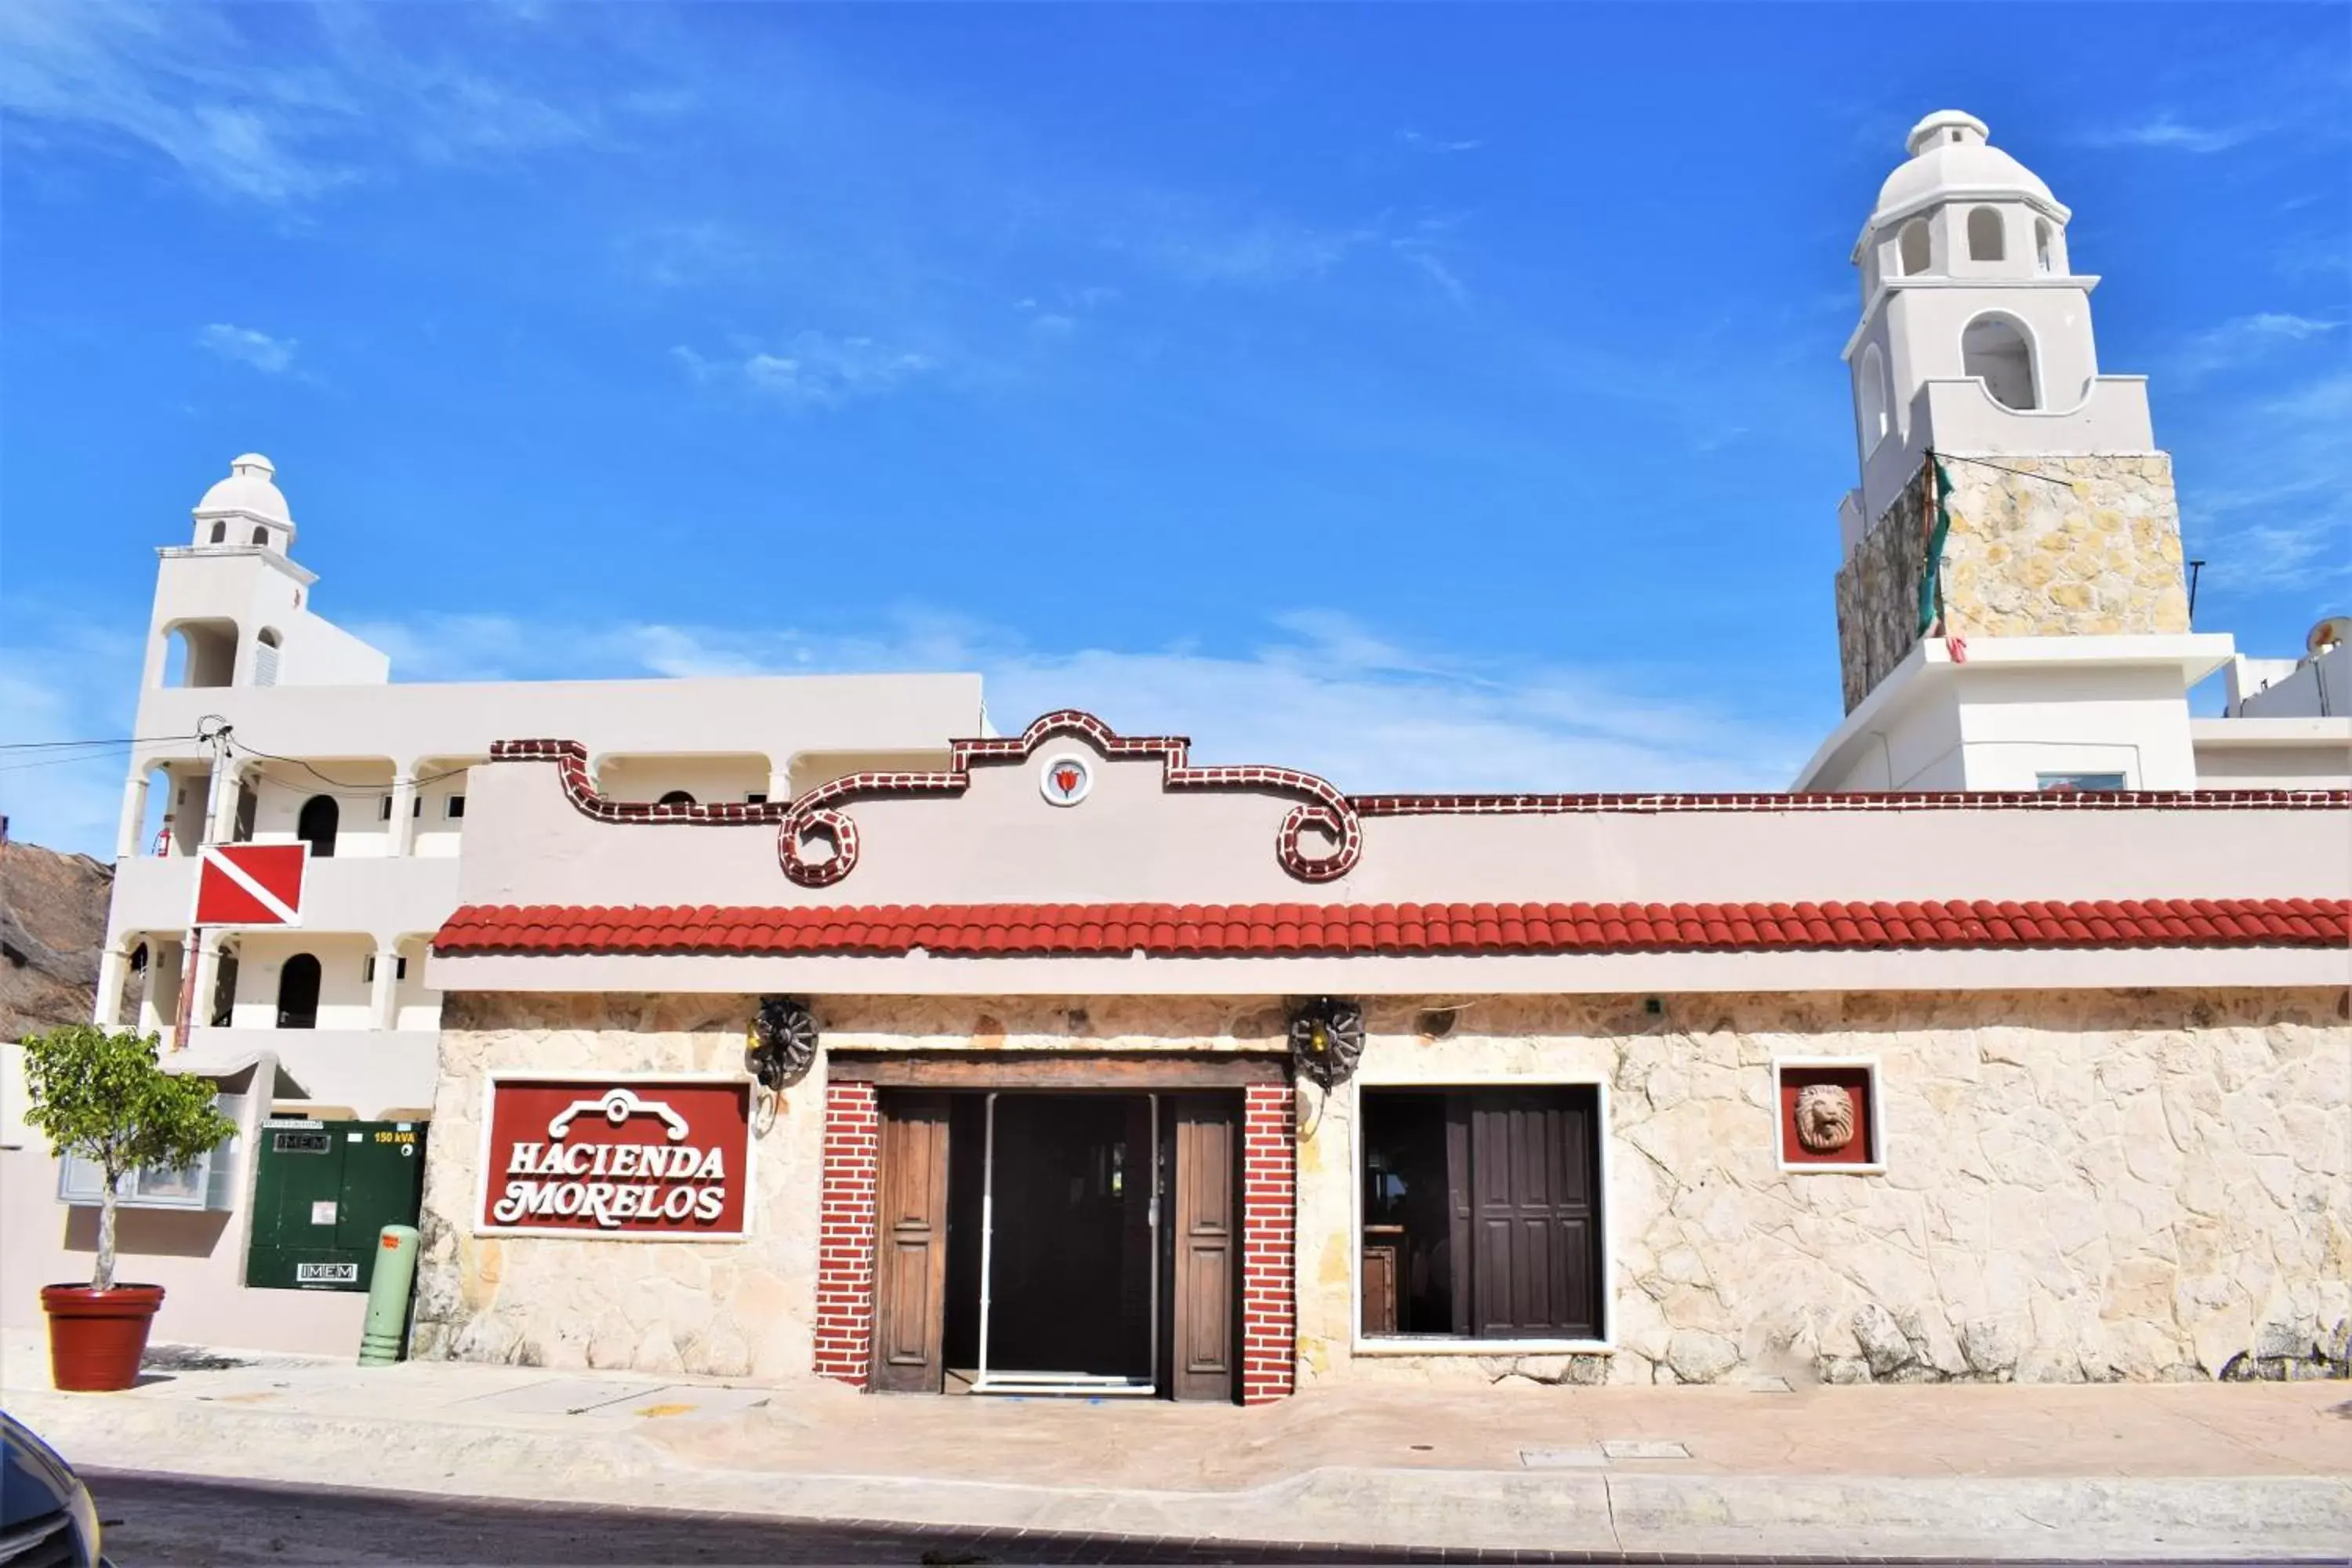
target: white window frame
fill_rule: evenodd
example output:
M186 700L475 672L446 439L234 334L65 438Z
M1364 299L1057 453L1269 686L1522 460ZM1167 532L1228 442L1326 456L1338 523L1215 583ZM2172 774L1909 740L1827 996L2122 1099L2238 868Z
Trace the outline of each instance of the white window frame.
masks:
M1886 1173L1889 1136L1880 1058L1873 1057L1774 1057L1770 1062L1770 1100L1774 1118L1775 1156L1779 1170L1788 1174L1868 1175ZM1866 1160L1853 1162L1791 1161L1789 1157L1790 1124L1780 1107L1784 1071L1790 1069L1801 1071L1825 1068L1864 1072L1868 1102L1864 1124L1871 1143Z

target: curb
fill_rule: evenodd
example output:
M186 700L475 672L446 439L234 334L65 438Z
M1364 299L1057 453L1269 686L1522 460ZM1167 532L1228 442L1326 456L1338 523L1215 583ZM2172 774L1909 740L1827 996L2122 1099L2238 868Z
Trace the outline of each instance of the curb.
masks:
M22 1391L10 1395L11 1408L77 1464L96 1469L543 1504L630 1505L847 1525L898 1524L1393 1549L1458 1549L1731 1557L1766 1552L2050 1561L2117 1556L2240 1559L2310 1553L2337 1563L2352 1532L2352 1477L1988 1479L1321 1468L1234 1491L1120 1490L887 1476L793 1474L688 1467L636 1433L416 1420L392 1421Z

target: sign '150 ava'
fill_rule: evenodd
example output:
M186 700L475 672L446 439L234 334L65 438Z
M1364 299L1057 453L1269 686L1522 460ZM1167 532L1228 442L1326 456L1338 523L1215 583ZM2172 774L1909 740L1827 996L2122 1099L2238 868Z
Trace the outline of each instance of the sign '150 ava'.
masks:
M477 1232L542 1234L613 1238L740 1238L746 1233L749 1211L751 1083L736 1078L693 1077L604 1079L492 1074L488 1084Z

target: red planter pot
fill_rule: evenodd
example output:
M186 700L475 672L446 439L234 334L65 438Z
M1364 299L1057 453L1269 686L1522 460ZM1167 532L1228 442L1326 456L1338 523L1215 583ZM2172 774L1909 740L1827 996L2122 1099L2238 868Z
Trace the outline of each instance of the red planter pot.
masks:
M42 1302L48 1320L54 1387L67 1391L117 1391L134 1385L153 1317L163 1300L164 1289L160 1286L130 1284L100 1293L85 1286L54 1285L42 1288Z

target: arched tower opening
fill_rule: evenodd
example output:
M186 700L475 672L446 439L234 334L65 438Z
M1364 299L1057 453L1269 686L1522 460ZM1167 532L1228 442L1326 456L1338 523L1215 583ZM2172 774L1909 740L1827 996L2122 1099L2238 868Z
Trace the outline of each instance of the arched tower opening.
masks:
M1900 275L1906 277L1923 275L1930 269L1932 256L1932 243L1929 226L1925 218L1913 218L1904 225L1898 234L1898 263Z
M2039 408L2037 374L2031 341L2021 324L2007 315L1993 313L1973 319L1962 331L1963 375L1982 380L1990 396L2006 408L2022 411Z
M1967 220L1968 254L1972 261L2001 261L2006 259L2003 216L1999 209L1990 206L1977 206L1969 213Z
M1888 434L1887 393L1884 358L1876 343L1866 345L1856 371L1856 406L1862 448L1866 457Z

